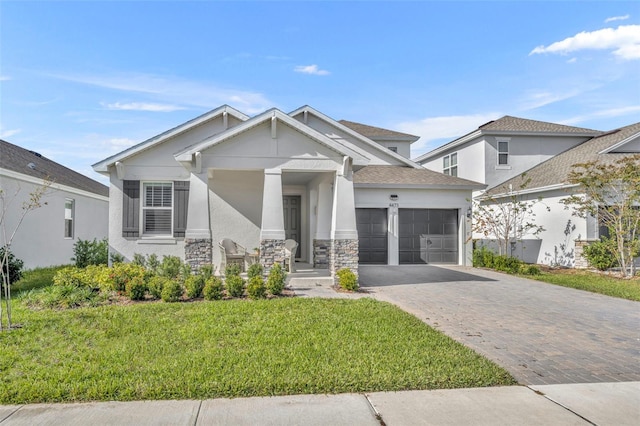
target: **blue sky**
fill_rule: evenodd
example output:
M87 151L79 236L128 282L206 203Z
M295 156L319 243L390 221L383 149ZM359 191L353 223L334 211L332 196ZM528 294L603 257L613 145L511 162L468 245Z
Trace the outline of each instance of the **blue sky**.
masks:
M0 1L0 138L35 151L91 177L99 178L90 168L93 163L226 103L251 116L273 106L287 112L307 104L330 116L421 135L412 152L413 158L504 114L603 130L608 130L640 121L640 2L613 1L527 2L474 1L352 2L260 2L164 1L108 2Z

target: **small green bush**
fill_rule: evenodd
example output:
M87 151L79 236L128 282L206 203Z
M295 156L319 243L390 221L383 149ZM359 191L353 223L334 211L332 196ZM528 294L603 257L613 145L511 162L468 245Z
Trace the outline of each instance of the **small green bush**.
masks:
M277 296L281 294L284 288L285 283L286 279L286 273L282 267L282 265L276 262L272 267L269 273L267 280L266 286L270 294Z
M87 287L81 287L63 284L64 285L56 285L45 287L41 289L33 289L25 293L21 298L27 306L31 308L68 309L82 307L97 306L108 302L108 297Z
M250 265L247 271L247 275L248 279L250 279L257 276L262 277L263 273L263 266L259 263L255 263L251 265Z
M473 266L478 267L493 268L494 264L494 259L496 256L496 254L483 245L473 251Z
M537 275L541 275L541 271L539 267L535 265L527 265L523 266L520 273L526 275L535 276Z
M161 295L161 299L165 302L178 302L182 296L184 291L183 287L181 283L175 280L168 280L164 283Z
M84 285L93 288L98 288L103 291L108 291L112 290L111 272L111 268L106 265L90 265L86 267L81 275L83 275L82 280Z
M143 277L139 276L133 276L126 284L126 296L133 300L143 300L147 289L147 286Z
M240 276L241 270L240 265L236 264L228 264L225 268L225 277L236 276Z
M207 279L203 291L203 295L206 300L218 300L222 299L223 295L223 282L221 278L212 276Z
M147 283L147 287L150 295L155 299L161 299L164 286L167 282L171 281L171 279L166 277L158 276L157 275L151 277Z
M504 255L494 256L493 263L493 269L511 274L516 274L520 272L524 265L524 262L514 257L506 256Z
M342 288L349 291L356 291L359 287L358 282L358 278L354 272L347 268L342 268L336 272L338 279L338 283L340 286Z
M22 271L24 263L23 261L15 257L15 255L9 250L5 247L0 247L0 263L2 266L2 277L7 276L10 285L18 281L22 276ZM6 262L4 261L6 256Z
M238 275L232 275L226 277L226 286L229 296L236 298L242 297L244 292L244 287L245 281Z
M179 257L175 256L163 256L162 261L159 266L158 274L169 278L176 279L179 277L181 270L182 265L182 261Z
M247 293L250 299L261 299L266 297L266 288L264 280L261 276L254 276L248 281L247 288Z
M205 281L209 280L213 275L215 271L215 267L213 265L207 264L209 265L204 265L199 268L198 273L199 274L203 276Z
M98 240L94 238L93 241L79 239L74 245L74 255L71 259L78 268L83 268L89 265L107 265L109 256L108 249L108 243L107 239Z
M154 253L146 256L146 267L151 273L155 275L159 275L160 273L161 262L159 261L158 256Z
M618 263L613 253L611 245L614 243L609 239L601 239L603 240L593 242L583 248L583 253L587 260L590 266L602 271L612 268L618 265Z
M111 278L111 289L115 291L122 292L126 292L126 285L128 281L135 277L140 277L144 280L147 276L147 272L145 268L139 265L136 265L132 263L120 263L114 265L111 269L110 280Z
M186 294L190 299L202 297L205 284L205 280L204 276L200 275L191 275L186 279L184 284L186 289Z
M134 253L131 263L141 266L146 267L146 260L145 256L139 253Z
M74 266L69 266L60 270L54 275L53 280L53 284L56 286L64 286L83 287L84 285L83 280L81 276L81 269Z

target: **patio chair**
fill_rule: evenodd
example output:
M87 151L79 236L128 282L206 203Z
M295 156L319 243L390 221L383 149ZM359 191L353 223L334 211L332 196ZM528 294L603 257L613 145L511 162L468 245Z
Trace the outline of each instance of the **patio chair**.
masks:
M291 239L287 239L284 244L285 250L285 263L288 264L289 272L295 272L295 258L297 250L298 244L295 240Z
M227 264L238 264L243 273L245 268L245 263L246 249L239 244L228 238L224 238L219 242L219 246L221 255L220 272L224 274Z

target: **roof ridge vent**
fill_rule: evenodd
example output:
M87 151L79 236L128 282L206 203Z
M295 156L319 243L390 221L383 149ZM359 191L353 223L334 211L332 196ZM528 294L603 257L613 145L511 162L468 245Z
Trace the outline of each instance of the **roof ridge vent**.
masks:
M28 151L37 157L40 158L42 158L42 155L40 153L30 150Z

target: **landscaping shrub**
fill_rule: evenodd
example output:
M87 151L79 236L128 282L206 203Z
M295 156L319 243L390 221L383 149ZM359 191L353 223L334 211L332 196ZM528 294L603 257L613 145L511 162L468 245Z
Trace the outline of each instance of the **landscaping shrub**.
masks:
M205 284L205 280L204 276L200 275L192 275L186 278L184 285L186 289L186 293L188 297L192 299L202 297Z
M473 267L480 267L493 268L494 260L496 254L484 246L479 247L481 248L474 249L473 254Z
M181 271L182 261L179 257L175 256L163 256L162 262L160 263L159 268L158 274L169 278L176 279L179 277Z
M133 300L143 300L147 289L147 286L145 282L144 277L140 276L133 276L126 284L126 296Z
M214 266L209 264L210 265L204 265L200 267L198 273L203 276L205 281L209 280L213 275L215 271L215 267Z
M119 263L112 266L110 275L111 281L111 289L120 292L126 292L126 283L135 277L142 277L144 280L148 274L144 267L130 263Z
M500 271L506 272L510 274L518 274L524 265L524 262L514 257L506 256L504 255L494 256L493 263L493 269Z
M80 275L84 286L87 286L93 288L98 288L103 291L108 291L112 290L111 269L106 265L89 265L84 269Z
M23 261L15 257L13 253L5 247L0 247L0 264L1 262L3 267L2 270L2 275L8 277L8 281L10 285L16 282L21 278L22 274L23 265L24 265ZM6 255L6 262L2 263L5 258Z
M247 288L247 293L250 299L261 299L266 297L266 288L264 280L261 276L254 276L248 281Z
M236 264L228 264L225 268L225 277L236 276L240 276L241 270L240 265Z
M250 265L247 271L247 275L249 279L250 279L257 276L262 277L263 273L263 266L259 263L255 263L251 265Z
M108 297L87 287L63 284L45 287L41 289L34 289L25 293L22 299L27 306L33 308L66 309L89 306L97 306L108 301Z
M160 271L161 263L158 257L154 252L153 254L147 255L146 260L146 265L145 265L148 271L155 275L159 275Z
M583 253L587 260L590 266L602 271L615 267L618 263L611 249L612 240L606 239L593 242L583 248Z
M124 255L121 254L116 252L111 252L109 256L111 261L111 264L122 263L126 260L125 259Z
M217 277L211 276L206 281L203 291L204 298L207 300L218 300L222 299L223 295L223 282L221 278Z
M53 280L53 284L56 286L62 286L85 287L84 278L82 275L83 271L79 268L74 266L70 266L64 268L60 270L54 275Z
M286 277L286 273L282 267L282 265L276 262L272 267L269 273L267 280L266 286L269 292L273 295L280 295L284 288Z
M161 276L156 276L151 277L148 282L147 285L149 293L154 299L161 299L164 286L167 282L172 281L169 278Z
M336 272L338 279L338 283L340 286L342 288L349 291L356 291L359 287L358 282L358 278L354 272L347 268L342 268Z
M532 276L541 275L541 271L539 267L535 265L524 265L522 268L520 273L525 274L523 275L528 275Z
M231 275L226 277L226 286L229 296L236 298L242 297L244 292L244 287L245 281L238 275Z
M163 288L161 293L161 297L164 302L175 302L179 301L182 296L183 292L183 287L181 283L177 281L173 280L169 280L164 283Z
M131 262L132 263L139 266L146 267L146 260L145 256L139 253L134 253L133 258Z
M98 240L94 238L93 241L79 239L74 245L74 255L71 259L75 264L76 267L83 268L89 265L108 265L108 244L107 239Z

